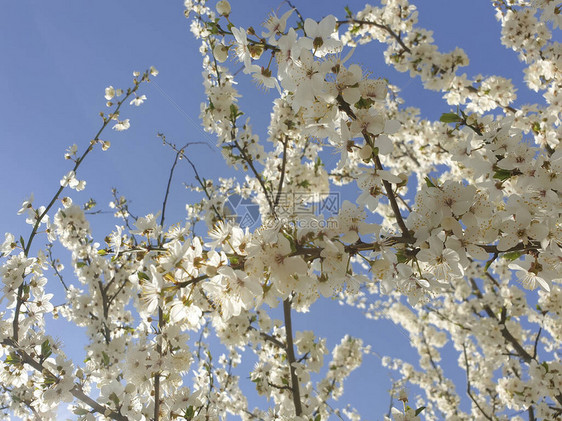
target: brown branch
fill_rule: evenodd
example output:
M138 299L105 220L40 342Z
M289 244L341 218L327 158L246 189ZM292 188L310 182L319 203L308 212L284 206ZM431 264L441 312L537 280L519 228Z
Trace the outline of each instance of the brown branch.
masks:
M466 367L467 383L467 393L471 399L487 420L493 421L493 418L488 415L482 408L472 393L470 377L470 370L469 365L466 348L466 346L463 342L463 351L465 362Z
M505 340L514 348L518 357L522 359L525 363L530 364L533 360L538 363L537 358L528 353L502 322L496 316L493 310L486 303L483 307L487 315L498 322L500 327L500 331ZM474 293L478 298L482 299L483 295L474 279L473 278L469 278ZM562 392L554 396L555 400L562 406Z
M253 162L247 155L244 150L237 141L237 140L233 139L234 144L239 151L243 160L247 163L262 188L272 214L275 215L275 206L271 199L262 177L255 167Z
M96 401L85 394L80 385L75 384L70 392L74 397L88 405L96 412L118 421L128 421L128 417L116 412L111 409L100 404ZM1 341L1 343L14 349L21 358L23 362L29 365L38 372L43 373L53 378L57 378L54 374L49 371L44 365L40 363L33 358L25 351L21 349L13 339L7 338Z
M540 327L535 339L533 353L533 358L536 358L537 356L537 351L539 339L542 332L542 327Z
M406 226L402 216L391 185L388 181L383 179L383 184L388 199L404 238L412 239L410 232ZM351 119L356 120L357 117L351 108L349 104L346 103L340 94L337 98L339 109L345 112ZM362 130L362 134L367 144L375 149L373 141L370 134L366 130ZM384 169L378 155L373 153L375 168L378 170L384 170Z
M183 157L185 158L187 163L191 166L195 174L195 178L198 182L202 188L209 201L211 201L211 197L210 193L209 193L206 185L200 177L198 172L195 166L191 160L185 156ZM222 221L224 219L217 209L213 203L212 207L218 219Z
M171 168L167 184L165 195L163 202L161 214L160 226L164 226L165 215L167 203L174 172L178 161L183 155L185 150L189 145L187 142L179 151L176 151L175 159ZM164 134L159 133L159 135L163 140L163 142L167 142Z
M47 246L47 256L49 259L50 264L54 271L56 276L57 276L63 286L66 292L67 290L68 292L68 287L65 282L62 275L58 269L57 267L57 263L52 253L52 248L53 244L49 243Z
M283 301L283 306L286 335L286 352L290 370L291 380L291 386L293 401L295 408L295 412L296 416L300 416L302 413L302 404L300 398L300 392L298 376L296 374L296 369L293 365L296 361L295 357L292 331L291 308L291 302L289 298Z
M536 421L536 419L534 413L534 409L532 405L530 407L529 405L528 411L529 417L529 421Z
M391 37L395 39L402 49L398 56L400 56L405 52L411 55L412 53L411 49L404 43L400 35L393 31L390 26L374 22L362 20L355 19L351 18L346 20L337 21L337 25L346 24L350 24L369 25L374 26L387 32ZM517 111L516 109L508 105L502 105L498 100L494 99L492 100L505 111L515 114ZM479 92L477 88L471 85L465 88L470 92L475 93ZM447 71L438 67L433 64L436 68L436 72L443 73Z
M112 116L118 116L118 112L125 101L139 89L140 83L135 78L135 87L128 89L124 98L118 102L114 111L106 117L103 117L103 124L83 154L76 160L72 171L76 172L79 167L89 153L93 150L93 146L99 141L100 136L112 120ZM35 223L25 245L24 254L27 257L29 253L33 240L37 234L39 226L44 217L52 208L66 186L61 185L57 190L49 203L42 212L38 215ZM14 318L12 324L12 337L17 344L19 337L19 316L23 302L24 280L18 288L16 305L14 312ZM142 77L141 82L149 80L149 71L146 71Z
M411 237L409 230L406 226L402 216L391 185L388 181L383 179L383 184L387 194L387 197L391 205L391 207L396 218L401 231L404 237L408 238ZM384 169L378 155L375 155L375 165L378 170L384 170Z
M154 410L154 421L159 421L160 417L160 373L156 373L154 383L154 397L155 401ZM158 308L158 318L159 316L158 324L158 328L157 336L158 334L156 349L157 352L160 357L162 356L162 330L164 322L163 321L163 313L162 308L160 305Z
M289 140L285 137L283 144L283 153L282 164L280 172L280 178L277 193L274 204L276 208L278 206L282 191L285 173L286 164L287 158L287 147Z
M352 24L369 25L377 27L377 28L385 30L390 36L396 40L403 50L409 54L411 54L411 49L405 45L400 35L396 34L390 27L391 26L381 24L374 22L362 20L354 19L349 19L347 20L337 21L337 25L346 24Z

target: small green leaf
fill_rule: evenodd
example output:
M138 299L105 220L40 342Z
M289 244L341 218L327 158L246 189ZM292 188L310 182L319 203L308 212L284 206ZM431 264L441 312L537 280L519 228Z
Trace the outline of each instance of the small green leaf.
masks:
M370 99L366 99L362 97L361 97L359 101L358 101L354 104L356 108L361 109L367 109L371 107L371 106L374 102Z
M139 271L138 274L138 278L142 280L148 280L150 279L146 273L142 272Z
M435 183L429 178L431 177L425 177L425 181L427 186L430 187L437 187Z
M346 11L347 15L347 17L351 18L353 15L353 14L350 8L348 7L350 6L345 6L344 9Z
M49 357L52 353L52 350L48 339L41 344L41 358L44 360Z
M518 259L523 253L520 251L515 251L511 252L508 252L503 254L502 257L505 259L509 261L512 261Z
M16 365L21 364L21 360L19 356L17 354L13 353L12 353L8 355L7 356L5 362L8 364L12 365Z
M399 263L405 263L409 261L411 259L403 252L405 251L400 250L396 255L398 264Z
M540 123L536 122L534 122L532 126L532 131L536 134L540 133Z
M104 249L100 249L102 250L98 250L98 255L103 256L107 255L108 254L106 250Z
M427 408L424 406L422 407L420 407L415 410L415 416L417 416L425 409Z
M86 266L86 262L82 261L78 261L76 264L77 267L80 268Z
M193 418L195 413L193 406L191 405L186 409L184 417L185 418L189 420Z
M105 366L109 366L110 359L109 358L108 354L106 354L103 350L102 352L102 356L103 362Z
M112 392L109 397L109 398L115 405L117 408L119 405L119 399L115 392Z
M462 118L456 114L454 113L446 113L442 114L439 120L442 122L447 123L453 123L462 122Z
M499 169L497 169L493 177L493 178L498 179L502 181L504 181L510 178L512 174L511 170Z

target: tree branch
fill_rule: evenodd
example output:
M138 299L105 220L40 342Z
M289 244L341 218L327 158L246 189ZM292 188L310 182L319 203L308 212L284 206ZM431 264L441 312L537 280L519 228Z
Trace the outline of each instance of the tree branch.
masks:
M471 399L487 420L493 421L493 418L488 415L482 408L478 402L472 394L470 376L470 371L466 347L465 343L463 343L463 352L465 361L467 380L467 393Z
M300 390L298 377L296 374L296 368L292 365L296 362L294 350L292 329L291 310L291 302L289 298L284 300L283 306L286 334L286 352L290 370L291 380L291 386L293 401L295 408L295 412L296 416L300 416L302 413L302 404L300 398Z

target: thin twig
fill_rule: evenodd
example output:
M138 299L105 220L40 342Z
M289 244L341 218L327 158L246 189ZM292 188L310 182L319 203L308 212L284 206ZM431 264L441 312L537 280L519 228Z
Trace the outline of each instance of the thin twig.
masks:
M165 215L168 198L172 180L176 165L178 161L184 153L185 149L190 145L187 142L181 149L177 151L174 160L173 164L171 168L167 184L165 195L162 207L160 225L162 228L164 225ZM165 137L162 133L161 135L160 135L165 142Z
M467 380L467 393L471 399L487 420L493 421L493 418L488 415L482 408L478 402L475 398L472 393L470 377L470 371L467 353L466 348L466 346L463 342L463 352L465 361Z

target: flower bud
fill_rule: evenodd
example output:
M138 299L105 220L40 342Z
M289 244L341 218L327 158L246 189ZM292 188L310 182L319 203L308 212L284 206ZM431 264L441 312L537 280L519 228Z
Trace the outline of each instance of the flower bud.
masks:
M466 118L466 124L469 125L473 125L477 123L477 119L476 115L472 114Z
M230 3L226 0L222 0L217 3L216 8L217 12L221 15L223 16L227 16L229 15L231 11L231 7Z
M228 57L228 47L220 43L215 46L213 50L213 54L216 60L221 63L225 62Z
M365 144L361 149L359 152L359 156L364 160L369 160L373 151L371 147L367 144Z

